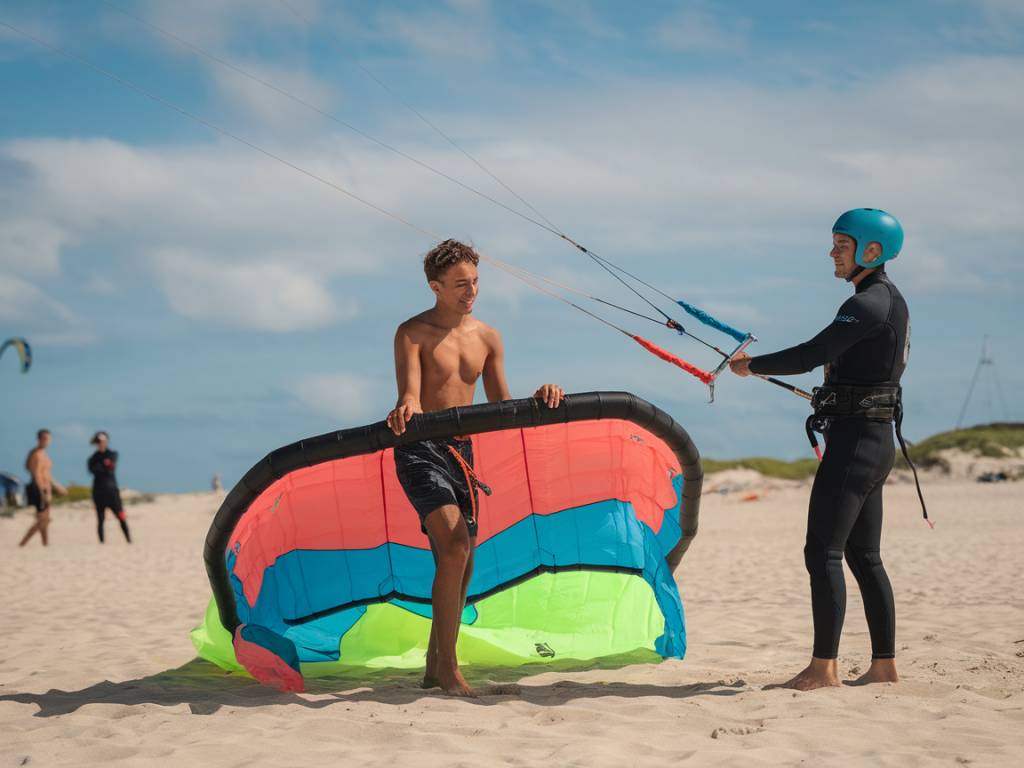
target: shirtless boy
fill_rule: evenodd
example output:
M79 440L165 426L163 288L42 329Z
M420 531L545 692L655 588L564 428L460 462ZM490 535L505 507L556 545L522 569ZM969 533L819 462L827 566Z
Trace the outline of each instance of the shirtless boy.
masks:
M64 495L68 492L52 478L52 461L46 452L51 440L50 430L42 429L37 432L37 444L28 454L25 465L31 477L26 489L27 503L36 508L36 520L18 545L24 547L38 530L44 547L48 545L48 526L50 522L50 510L53 494Z
M497 330L471 316L478 289L478 255L471 247L450 238L436 246L424 258L424 272L436 299L435 306L400 324L395 337L395 360L399 399L386 421L396 435L401 435L414 414L472 404L476 383L481 376L488 402L511 399L505 378L502 339ZM477 529L477 488L490 492L475 478L470 438L426 440L395 448L397 475L429 538L436 565L432 594L433 619L426 660L424 687L440 686L447 694L475 696L457 666L456 643L472 571ZM553 408L559 405L565 392L555 384L544 384L533 396Z

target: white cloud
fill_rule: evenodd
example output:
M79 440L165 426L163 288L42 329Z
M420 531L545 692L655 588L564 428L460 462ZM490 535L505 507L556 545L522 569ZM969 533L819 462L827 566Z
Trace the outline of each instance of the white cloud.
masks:
M13 276L0 275L0 324L11 334L26 336L32 345L63 346L83 346L95 342L95 335L89 322L81 318L63 304L49 296L34 284Z
M667 49L680 52L717 53L738 53L746 49L748 36L751 25L749 19L731 17L724 14L711 12L698 7L685 9L662 21L654 31L654 38L657 44Z
M966 237L981 251L998 251L1024 227L1024 202L1016 183L1024 174L1024 104L1005 95L1024 90L1024 62L1017 57L960 58L890 74L884 87L853 82L841 94L821 86L769 90L724 80L626 81L603 84L601 90L537 93L532 111L503 114L489 110L434 116L487 165L584 244L686 297L697 293L735 324L759 325L760 314L743 307L756 301L767 316L775 309L758 296L730 297L729 286L762 278L771 269L813 281L803 265L827 249L827 228L838 211L864 203L890 208L908 227L908 246L898 265L912 266L920 289L986 291L997 281L959 258ZM213 323L278 330L318 327L350 317L352 309L337 309L327 287L342 276L369 273L414 281L431 240L247 149L223 142L192 146L139 148L100 139L14 141L0 146L0 152L20 171L0 212L0 241L23 244L3 250L0 262L27 275L25 245L37 249L39 274L57 271L58 252L100 244L128 264L140 253L185 253L179 266L163 257L150 262L175 312ZM266 148L434 232L470 239L491 255L613 299L624 293L580 254L524 222L385 151L333 130L295 145L271 143ZM441 169L463 168L466 161L452 149L402 142L401 148ZM483 289L515 312L528 289L493 271ZM261 309L236 301L240 295L258 296L265 280L279 288Z
M0 219L0 267L18 274L29 275L52 275L59 271L60 255L63 248L70 244L71 240L60 226L44 219L27 217L27 218Z
M211 77L226 102L239 108L242 121L249 122L255 120L276 130L278 134L323 130L317 124L326 119L279 92L210 60L209 62ZM310 71L260 62L234 59L230 64L258 79L328 114L332 114L338 100L334 89L327 83L317 78Z
M315 411L334 419L340 424L350 425L366 421L383 420L388 409L393 406L394 394L391 389L383 387L380 381L349 373L337 373L310 376L298 381L294 387L294 393L302 402Z
M291 265L284 263L219 264L213 260L178 250L164 250L154 255L159 285L174 310L185 317L197 320L209 320L237 327L276 332L288 332L322 327L343 318L348 320L358 311L354 305L338 308L327 290L313 277L299 272Z

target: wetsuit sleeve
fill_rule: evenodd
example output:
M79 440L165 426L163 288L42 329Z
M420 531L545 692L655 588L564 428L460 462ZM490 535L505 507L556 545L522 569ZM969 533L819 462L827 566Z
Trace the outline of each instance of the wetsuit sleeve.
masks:
M859 293L844 302L832 323L807 342L774 353L753 357L750 363L750 371L755 374L770 375L789 375L805 373L836 359L852 345L876 332L884 324L887 313L878 298Z
M88 471L95 476L98 472L102 471L102 461L98 452L91 455L87 463Z

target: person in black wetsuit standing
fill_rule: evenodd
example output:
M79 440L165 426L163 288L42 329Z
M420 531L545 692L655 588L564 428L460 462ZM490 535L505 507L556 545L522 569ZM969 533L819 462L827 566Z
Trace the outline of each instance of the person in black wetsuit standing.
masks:
M836 662L846 606L846 590L842 564L844 555L861 591L872 645L872 662L858 683L898 682L895 660L895 613L893 592L880 556L883 486L895 460L892 422L902 420L900 380L909 356L910 324L907 304L884 270L884 263L899 254L903 240L902 228L893 216L876 209L856 209L843 214L833 228L832 256L836 276L852 283L856 293L841 306L833 322L811 340L778 352L755 357L739 354L729 365L739 375L801 374L825 365L824 385L814 392L815 415L808 420L808 433L814 442L812 429L824 433L827 446L816 474L810 498L804 562L810 575L814 637L811 663L785 685L801 690L840 685Z
M109 449L109 436L105 431L99 431L93 437L90 443L96 446L96 450L88 460L88 468L93 477L92 495L97 515L97 530L99 541L104 542L104 527L106 510L110 509L119 521L121 529L127 542L131 543L131 538L125 515L115 474L118 453Z

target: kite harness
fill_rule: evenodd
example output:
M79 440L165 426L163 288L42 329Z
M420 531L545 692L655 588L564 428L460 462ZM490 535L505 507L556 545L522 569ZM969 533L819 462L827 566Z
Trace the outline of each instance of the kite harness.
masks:
M893 423L896 436L904 458L911 469L925 521L933 528L934 524L929 519L916 468L910 456L902 432L903 411L901 386L880 386L827 385L813 388L811 403L814 412L806 419L805 428L810 443L819 461L823 456L815 433L825 434L833 423L840 419L856 418Z

